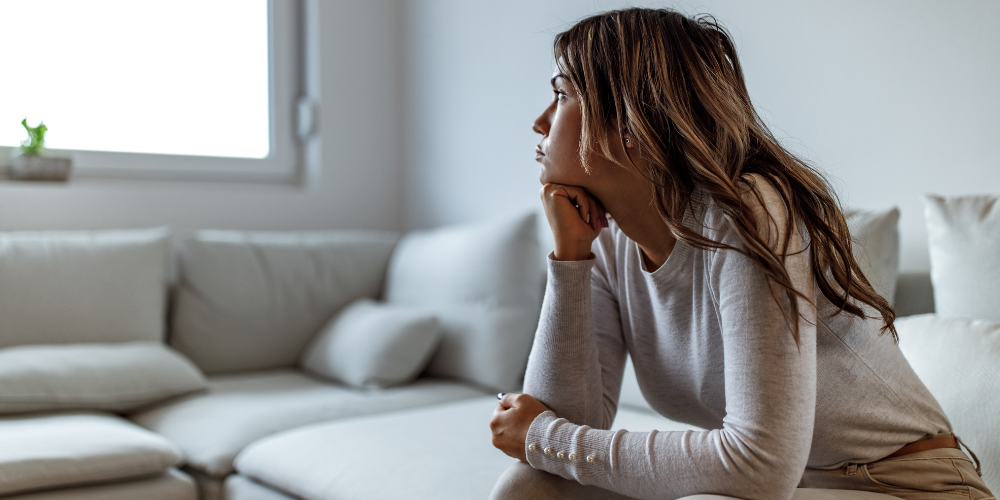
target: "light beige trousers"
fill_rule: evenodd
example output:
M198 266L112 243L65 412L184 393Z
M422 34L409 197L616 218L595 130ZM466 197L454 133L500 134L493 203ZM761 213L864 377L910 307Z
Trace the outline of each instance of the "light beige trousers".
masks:
M880 494L907 500L996 500L994 496L986 486L972 462L960 449L937 449L878 461L867 464L853 464L834 470L806 469L800 487L793 500L834 498L841 499L867 499L884 498ZM490 500L634 500L629 497L593 486L586 486L534 468L519 461L507 470L496 483ZM836 494L820 490L851 490L855 493ZM727 498L710 496L705 498Z

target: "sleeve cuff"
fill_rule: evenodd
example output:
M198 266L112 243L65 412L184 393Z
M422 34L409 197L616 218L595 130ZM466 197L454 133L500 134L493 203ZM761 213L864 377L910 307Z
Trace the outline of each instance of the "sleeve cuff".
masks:
M540 414L533 420L526 437L526 456L531 466L586 485L596 483L598 479L607 475L611 468L609 452L612 443L619 439L624 430L615 431L595 430L588 426L575 425L563 418L559 418L550 410Z

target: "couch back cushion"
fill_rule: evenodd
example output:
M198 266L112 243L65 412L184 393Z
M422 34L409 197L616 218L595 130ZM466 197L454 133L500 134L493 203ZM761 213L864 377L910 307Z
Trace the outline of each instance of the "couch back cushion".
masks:
M201 369L210 374L295 366L307 343L339 309L359 298L379 298L388 262L398 238L394 233L366 231L293 232L200 231L180 242L180 263L170 338L171 345L192 359Z
M945 198L937 196L926 196L925 201L925 211L929 242L929 251L936 313L943 316L1000 321L1000 196L981 195Z
M392 257L387 278L386 300L390 303L423 307L433 311L440 321L444 334L441 346L432 359L427 370L429 374L457 378L491 389L512 390L520 387L538 319L544 283L544 271L538 245L536 215L530 214L525 216L464 226L412 232L402 239Z
M897 207L882 211L852 210L844 213L853 240L852 253L867 278L877 292L893 304L895 301L899 263L899 237L898 222L900 213Z
M0 348L20 345L134 341L162 341L164 332L167 280L170 244L168 230L161 228L137 230L21 232L0 233Z

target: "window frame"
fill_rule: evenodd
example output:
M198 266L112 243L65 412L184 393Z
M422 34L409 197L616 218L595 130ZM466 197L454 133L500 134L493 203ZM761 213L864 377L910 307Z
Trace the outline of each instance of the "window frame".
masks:
M243 182L273 184L300 184L307 176L304 159L307 155L304 147L314 132L315 100L309 99L305 90L306 40L303 36L303 28L309 24L303 16L308 9L304 9L300 0L268 0L268 32L269 154L265 159L102 151L49 149L52 155L72 157L73 163L72 178ZM12 148L11 154L17 154L16 148Z

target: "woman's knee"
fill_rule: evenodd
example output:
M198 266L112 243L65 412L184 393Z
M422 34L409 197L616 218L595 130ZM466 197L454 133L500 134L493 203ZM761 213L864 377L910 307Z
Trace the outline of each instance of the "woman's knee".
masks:
M585 486L573 481L534 468L522 462L517 462L506 470L496 483L491 495L491 500L635 500L628 497L592 486Z
M536 499L555 500L565 498L560 495L554 482L566 480L543 471L538 470L525 463L518 461L506 470L497 481L490 496L490 500L532 500Z

